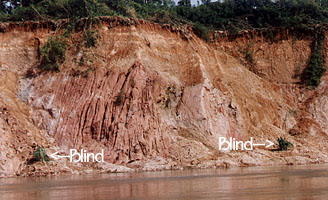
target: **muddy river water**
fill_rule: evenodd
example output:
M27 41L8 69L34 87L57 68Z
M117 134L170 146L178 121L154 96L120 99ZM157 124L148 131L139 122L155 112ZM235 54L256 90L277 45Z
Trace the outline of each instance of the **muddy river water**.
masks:
M41 199L49 200L94 199L176 199L178 200L183 199L189 200L194 199L225 199L248 200L262 199L269 200L284 199L288 200L299 199L306 200L317 199L328 200L328 165L312 165L308 166L261 167L220 169L185 170L152 172L85 175L81 175L49 177L38 177L0 179L0 200L18 200Z

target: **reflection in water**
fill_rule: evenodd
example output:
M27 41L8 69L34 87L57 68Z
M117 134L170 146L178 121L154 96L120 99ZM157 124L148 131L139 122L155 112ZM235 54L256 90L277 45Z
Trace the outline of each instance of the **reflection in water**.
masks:
M235 168L227 169L188 170L176 171L149 172L139 173L74 176L49 177L37 178L22 178L0 179L0 199L13 199L17 200L42 199L58 199L62 200L71 199L178 199L243 199L247 200L262 199L302 199L306 200L317 199L328 199L328 174L327 165L316 166L270 167Z

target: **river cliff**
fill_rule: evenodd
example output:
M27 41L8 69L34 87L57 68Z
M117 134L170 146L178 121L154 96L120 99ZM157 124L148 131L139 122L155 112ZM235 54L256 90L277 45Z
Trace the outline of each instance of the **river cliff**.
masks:
M60 72L46 71L39 71L40 60L39 49L50 37L59 33L54 28L56 22L3 23L0 27L0 170L1 176L29 175L41 175L65 173L113 172L143 170L268 165L319 163L328 162L328 95L328 77L324 75L319 86L315 89L310 89L301 84L299 74L306 66L311 54L311 45L314 37L309 33L299 34L281 30L275 32L274 40L268 38L264 31L246 32L231 37L220 33L219 37L213 36L211 42L207 43L196 36L189 27L180 28L168 25L162 25L142 20L127 19L116 17L102 17L97 27L97 45L88 49L81 44L82 32L77 30L69 37L66 59L60 67ZM45 147L49 154L56 152L67 153L70 148L83 149L93 152L104 150L105 163L73 164L64 159L42 163L28 164L37 145ZM253 151L231 152L218 151L218 137L233 137L239 140L248 140L251 136L258 144L268 139L275 142L280 136L287 139L295 146L291 151L279 152L264 148L257 148ZM252 51L252 63L247 62L245 51ZM325 42L325 58L328 59Z

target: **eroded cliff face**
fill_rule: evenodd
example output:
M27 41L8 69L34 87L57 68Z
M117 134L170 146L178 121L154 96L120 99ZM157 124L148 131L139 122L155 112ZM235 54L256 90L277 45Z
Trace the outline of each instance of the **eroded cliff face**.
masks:
M41 72L36 68L39 64L38 49L54 32L44 24L32 23L26 25L2 24L0 36L0 109L0 145L1 151L0 158L1 176L8 176L16 174L25 175L68 172L72 173L92 170L109 172L113 171L171 169L183 167L210 167L260 165L293 164L327 162L328 120L327 76L323 77L321 85L314 91L307 90L298 84L297 69L302 70L305 66L311 52L311 39L305 37L297 39L290 37L282 38L274 42L270 42L258 36L250 38L243 36L232 39L222 38L209 45L188 30L142 21L136 21L118 18L103 18L97 29L99 37L97 47L85 48L81 43L82 33L75 33L71 36L65 61L59 73L51 72ZM33 145L44 145L50 154L56 151L67 152L69 148L86 149L95 153L104 148L106 164L95 164L75 165L62 160L42 164L26 165L33 152ZM245 152L218 152L218 140L219 136L234 137L244 141L254 136L255 142L263 142L267 139L274 141L279 137L285 137L294 144L295 148L287 152L273 152L263 148ZM251 41L255 63L251 68L243 58L242 52Z
M224 34L216 33L216 36L221 35L220 39L214 40L215 48L222 50L235 57L251 71L266 81L270 82L274 86L278 86L285 103L284 113L285 117L280 127L291 136L305 137L310 135L314 136L309 139L309 141L315 138L325 137L327 133L326 113L327 109L326 100L327 84L327 76L322 76L320 86L314 90L306 88L301 82L301 73L307 66L311 53L311 47L314 40L314 34L310 32L300 32L296 30L275 29L273 30L251 31L245 31L233 36L224 36ZM324 50L325 59L327 64L327 39L325 39ZM251 61L247 57L247 53L252 56ZM319 147L325 149L327 147ZM318 145L321 146L319 141Z

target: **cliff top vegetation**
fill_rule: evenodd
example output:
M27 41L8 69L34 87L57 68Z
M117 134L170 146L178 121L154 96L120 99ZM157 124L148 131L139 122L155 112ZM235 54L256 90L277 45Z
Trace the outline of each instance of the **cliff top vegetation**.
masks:
M213 2L209 0L201 0L198 6L192 5L190 0L180 0L177 4L173 1L169 0L9 0L0 2L0 21L4 22L11 21L24 21L35 20L33 21L64 19L75 19L92 16L119 16L145 19L159 23L180 24L203 25L210 29L221 30L227 30L233 33L241 30L257 28L284 27L306 29L319 25L328 23L328 0L228 0L224 0Z

